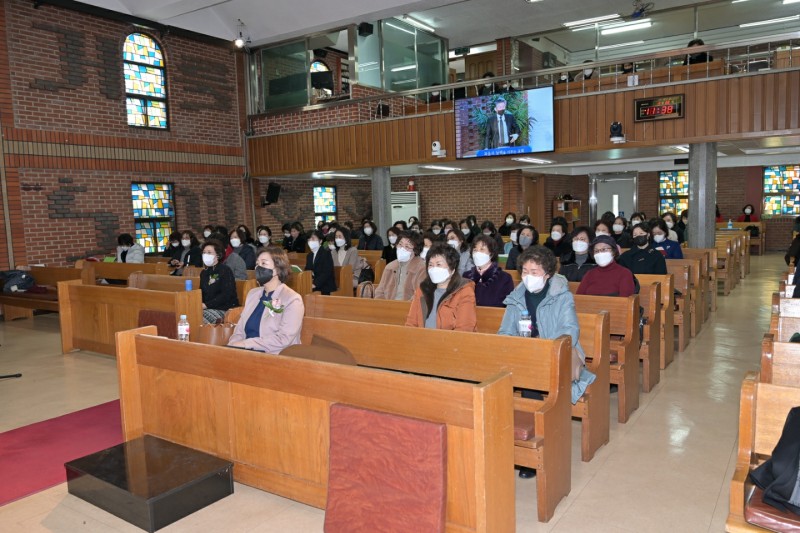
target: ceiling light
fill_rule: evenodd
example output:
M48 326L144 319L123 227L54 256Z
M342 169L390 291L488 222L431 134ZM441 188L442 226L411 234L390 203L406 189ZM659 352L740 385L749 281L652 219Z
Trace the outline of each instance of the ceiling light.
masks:
M684 153L689 153L690 149L688 145L674 145L676 146L671 146L671 148Z
M800 19L800 14L791 16L773 19L741 24L738 26L741 28L751 27L771 24L792 21Z
M744 2L749 0L732 0L732 4Z
M435 33L435 28L421 22L407 15L404 15L403 18L404 21L418 28L431 33Z
M601 35L609 35L614 34L641 29L650 28L653 24L648 20L644 21L639 21L635 23L627 23L623 25L619 25L605 29L601 30Z
M391 72L397 72L409 70L414 70L418 67L415 65L406 65L404 66L391 68Z
M793 4L796 3L800 2L800 0L783 0L783 5Z
M234 45L237 49L241 49L250 44L251 40L249 35L245 38L246 29L246 25L238 18L237 25L237 30L238 36L233 40Z
M582 26L595 23L617 19L621 19L621 16L617 14L608 15L574 21L566 22L561 25L569 28L577 26Z
M530 4L535 3L542 1L543 0L526 0L524 1Z
M529 157L523 157L521 158L511 158L515 161L537 164L542 164L542 165L555 163L554 161Z
M412 35L416 35L416 32L407 29L388 22L387 21L386 26L388 26L398 30Z
M634 41L623 43L618 44L601 46L596 49L600 50L605 50L623 47L631 46L645 43L642 39L637 41Z
M432 170L453 171L458 171L463 170L460 168L443 166L435 165L424 165L419 168L429 169Z
M367 177L367 174L361 174L339 173L331 171L325 171L323 172L318 172L312 173L312 176L316 178L343 177L341 178L352 178Z

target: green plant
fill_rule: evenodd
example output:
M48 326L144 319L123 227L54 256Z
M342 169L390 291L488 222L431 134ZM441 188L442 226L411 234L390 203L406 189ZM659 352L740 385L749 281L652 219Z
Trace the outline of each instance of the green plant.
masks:
M487 123L489 118L494 112L495 103L499 98L503 98L506 102L506 112L512 114L520 128L520 145L527 145L529 140L529 132L535 123L535 119L529 116L528 102L523 91L516 91L502 94L492 95L486 104L482 106L473 108L471 112L471 122L477 126L480 139L481 146L485 146L486 132Z

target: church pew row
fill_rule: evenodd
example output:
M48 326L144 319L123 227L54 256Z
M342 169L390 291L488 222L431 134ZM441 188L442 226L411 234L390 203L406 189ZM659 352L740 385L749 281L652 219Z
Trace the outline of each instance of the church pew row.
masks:
M200 288L189 291L165 291L128 288L124 289L105 286L88 285L82 284L80 279L58 282L59 316L63 354L78 350L88 350L111 355L115 353L114 335L118 332L138 327L139 312L143 310L168 312L174 314L177 320L180 315L186 315L190 325L190 339L195 340L199 334L199 327L202 323L202 298Z
M690 259L698 259L705 258L706 275L707 279L706 283L707 287L708 302L707 311L716 313L717 307L718 286L717 281L717 265L718 261L716 248L685 248L682 250L685 258Z
M674 285L674 289L680 293L674 295L675 304L673 318L674 316L674 325L678 332L678 351L681 352L685 350L689 342L692 319L692 311L693 309L691 297L691 278L690 267L685 265L668 266L668 273L673 276Z
M404 326L306 317L303 324L302 341L304 345L312 345L312 339L321 338L345 347L359 365L479 382L503 372L510 372L513 387L541 391L547 395L544 401L515 397L513 401L515 435L514 450L515 464L537 469L537 504L539 521L546 522L551 519L560 500L570 493L571 483L571 376L571 341L566 335L556 339L534 339L486 334L424 329L412 330ZM410 337L414 345L406 350L398 347L408 346Z
M92 268L93 270L95 279L115 280L127 282L130 275L135 272L142 272L148 274L168 275L174 269L166 263L121 263L99 262L79 260L75 263L75 268Z
M668 273L673 273L680 272L674 267L689 266L689 277L688 290L691 297L687 304L690 308L691 316L688 325L688 329L692 338L696 337L702 328L705 316L706 298L706 290L705 277L703 273L706 269L701 267L701 260L693 259L670 259L666 260Z
M176 276L164 275L145 274L141 272L135 272L128 277L128 288L177 292L181 291L185 291L185 282L187 279L191 280L193 289L200 289L200 281L199 277ZM255 279L250 279L246 280L236 280L236 290L239 304L243 305L248 292L257 286Z
M674 340L675 336L674 329L674 279L672 274L660 275L653 275L639 274L635 276L641 285L656 283L660 283L660 295L661 299L659 324L661 329L660 334L661 343L660 350L660 369L662 370L671 364L674 359Z
M596 381L588 388L586 393L572 409L572 416L580 419L582 426L581 449L583 461L590 461L599 447L608 442L609 428L610 332L611 318L606 311L591 313L578 313L581 344L587 356L587 368L597 376ZM385 324L403 326L408 312L408 302L361 299L351 300L340 298L312 295L305 298L305 312L307 317L338 319L373 324ZM504 310L499 308L477 307L478 332L493 335L498 331ZM494 347L490 353L503 353ZM636 390L636 405L638 405L638 384ZM624 387L620 387L623 396L627 391ZM626 406L634 402L628 401Z
M234 479L244 484L323 509L327 501L331 405L342 404L446 425L446 448L447 473L445 519L447 532L472 532L515 531L512 377L503 371L475 384L282 356L273 356L223 347L180 342L155 336L156 328L150 327L118 333L118 362L124 439L129 440L149 434L235 462Z
M312 275L311 271L304 271L300 272L292 272L286 283L286 284L301 296L312 293ZM186 267L183 272L183 277L195 277L199 278L200 272L204 269L196 267ZM248 280L255 280L255 270L247 270ZM240 304L243 304L244 301L240 299Z
M749 248L753 247L757 248L757 255L763 255L766 249L766 238L765 234L766 230L766 224L762 221L757 222L732 222L733 227L743 231L747 228L753 226L759 229L759 235L755 237L750 236ZM717 231L727 229L727 222L717 222L716 227Z
M728 240L717 240L715 244L717 252L717 281L722 283L723 295L727 296L735 286L737 277L730 275L733 268L732 241Z
M46 287L48 293L31 293L27 292L9 293L0 293L0 303L3 307L3 314L6 321L22 318L32 318L35 310L59 312L57 285L59 281L80 280L85 284L94 284L95 280L93 268L34 267L30 268L29 273L33 278L36 285Z
M785 327L779 330L778 334L766 333L763 338L762 343L760 374L760 381L777 385L795 387L800 387L800 343L788 342L789 338L798 330L794 328L800 319L783 319L788 322Z

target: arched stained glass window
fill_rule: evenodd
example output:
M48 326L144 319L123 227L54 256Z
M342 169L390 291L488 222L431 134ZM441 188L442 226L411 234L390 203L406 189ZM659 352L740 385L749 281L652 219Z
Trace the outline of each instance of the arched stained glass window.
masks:
M123 51L125 86L128 124L132 126L162 129L167 129L167 100L165 74L165 63L161 49L154 39L144 34L132 33L126 38Z

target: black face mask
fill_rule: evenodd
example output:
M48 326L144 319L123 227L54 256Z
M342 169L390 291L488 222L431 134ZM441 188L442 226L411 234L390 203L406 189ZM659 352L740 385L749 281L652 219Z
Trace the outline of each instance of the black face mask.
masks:
M649 241L648 236L644 235L640 235L633 238L633 241L636 246L643 246L647 245Z
M255 266L255 274L257 282L261 287L272 280L274 274L273 269L266 268L259 266Z

